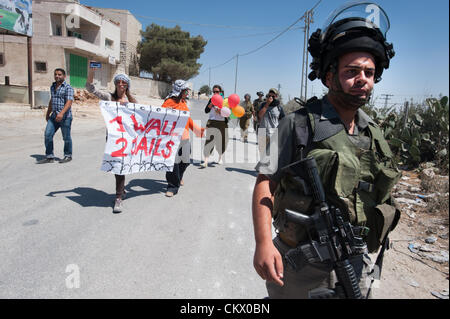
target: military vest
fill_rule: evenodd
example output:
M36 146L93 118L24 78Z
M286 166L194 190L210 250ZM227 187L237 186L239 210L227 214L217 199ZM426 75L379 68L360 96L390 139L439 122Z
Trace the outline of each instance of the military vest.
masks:
M366 226L369 230L365 238L369 251L373 252L378 249L390 230L395 228L401 213L396 209L390 195L391 190L401 176L393 160L393 155L379 127L371 121L368 124L370 144L367 149L360 148L351 141L342 122L338 119L322 120L322 100L316 100L295 113L295 129L297 149L296 155L298 160L306 156L315 158L326 195L328 204L340 208L353 225ZM285 208L307 214L312 214L312 198L305 195L302 185L297 179L290 175L284 174L275 192L273 215L275 227L280 234L281 238L291 245L295 245L307 239L306 229L299 225L287 222L284 214Z

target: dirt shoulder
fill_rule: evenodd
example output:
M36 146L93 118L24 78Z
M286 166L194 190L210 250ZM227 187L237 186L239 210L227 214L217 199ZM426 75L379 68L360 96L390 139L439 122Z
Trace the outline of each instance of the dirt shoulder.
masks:
M394 189L394 195L402 213L400 221L397 227L390 236L391 243L390 248L385 254L381 280L378 288L374 289L374 297L386 299L448 299L449 281L448 253L449 249L448 235L449 231L448 190L448 176L431 175L430 180L441 183L446 194L432 189L424 189L427 182L423 179L427 176L413 171L402 171L403 177Z

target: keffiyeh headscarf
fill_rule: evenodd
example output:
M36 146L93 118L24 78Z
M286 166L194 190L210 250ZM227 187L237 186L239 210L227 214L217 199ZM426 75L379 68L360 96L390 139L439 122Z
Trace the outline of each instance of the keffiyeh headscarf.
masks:
M172 90L168 96L167 95L166 99L173 97L178 97L184 89L185 90L190 88L187 86L187 82L183 80L176 80L174 84L172 86Z
M122 80L123 81L127 83L128 87L129 88L130 88L130 84L131 82L128 76L124 74L119 74L114 77L114 84L116 85L118 81Z

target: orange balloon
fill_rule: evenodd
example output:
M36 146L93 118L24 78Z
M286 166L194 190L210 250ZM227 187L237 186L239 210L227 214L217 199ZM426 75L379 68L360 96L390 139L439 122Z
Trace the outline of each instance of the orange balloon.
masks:
M241 106L239 105L237 106L232 109L232 113L238 118L242 117L245 113L245 109Z

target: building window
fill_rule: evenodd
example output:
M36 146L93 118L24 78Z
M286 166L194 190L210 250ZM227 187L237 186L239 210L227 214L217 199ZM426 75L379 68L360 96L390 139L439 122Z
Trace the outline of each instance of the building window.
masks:
M43 62L35 61L35 72L40 73L46 73L47 71L47 62Z
M56 27L56 34L54 35L58 36L62 36L62 27L58 25Z
M4 66L5 64L5 62L4 53L0 52L0 66Z
M82 39L82 34L72 31L68 30L68 37L75 37L81 39Z
M107 38L105 38L105 47L111 49L113 49L113 43L115 43L111 40Z

